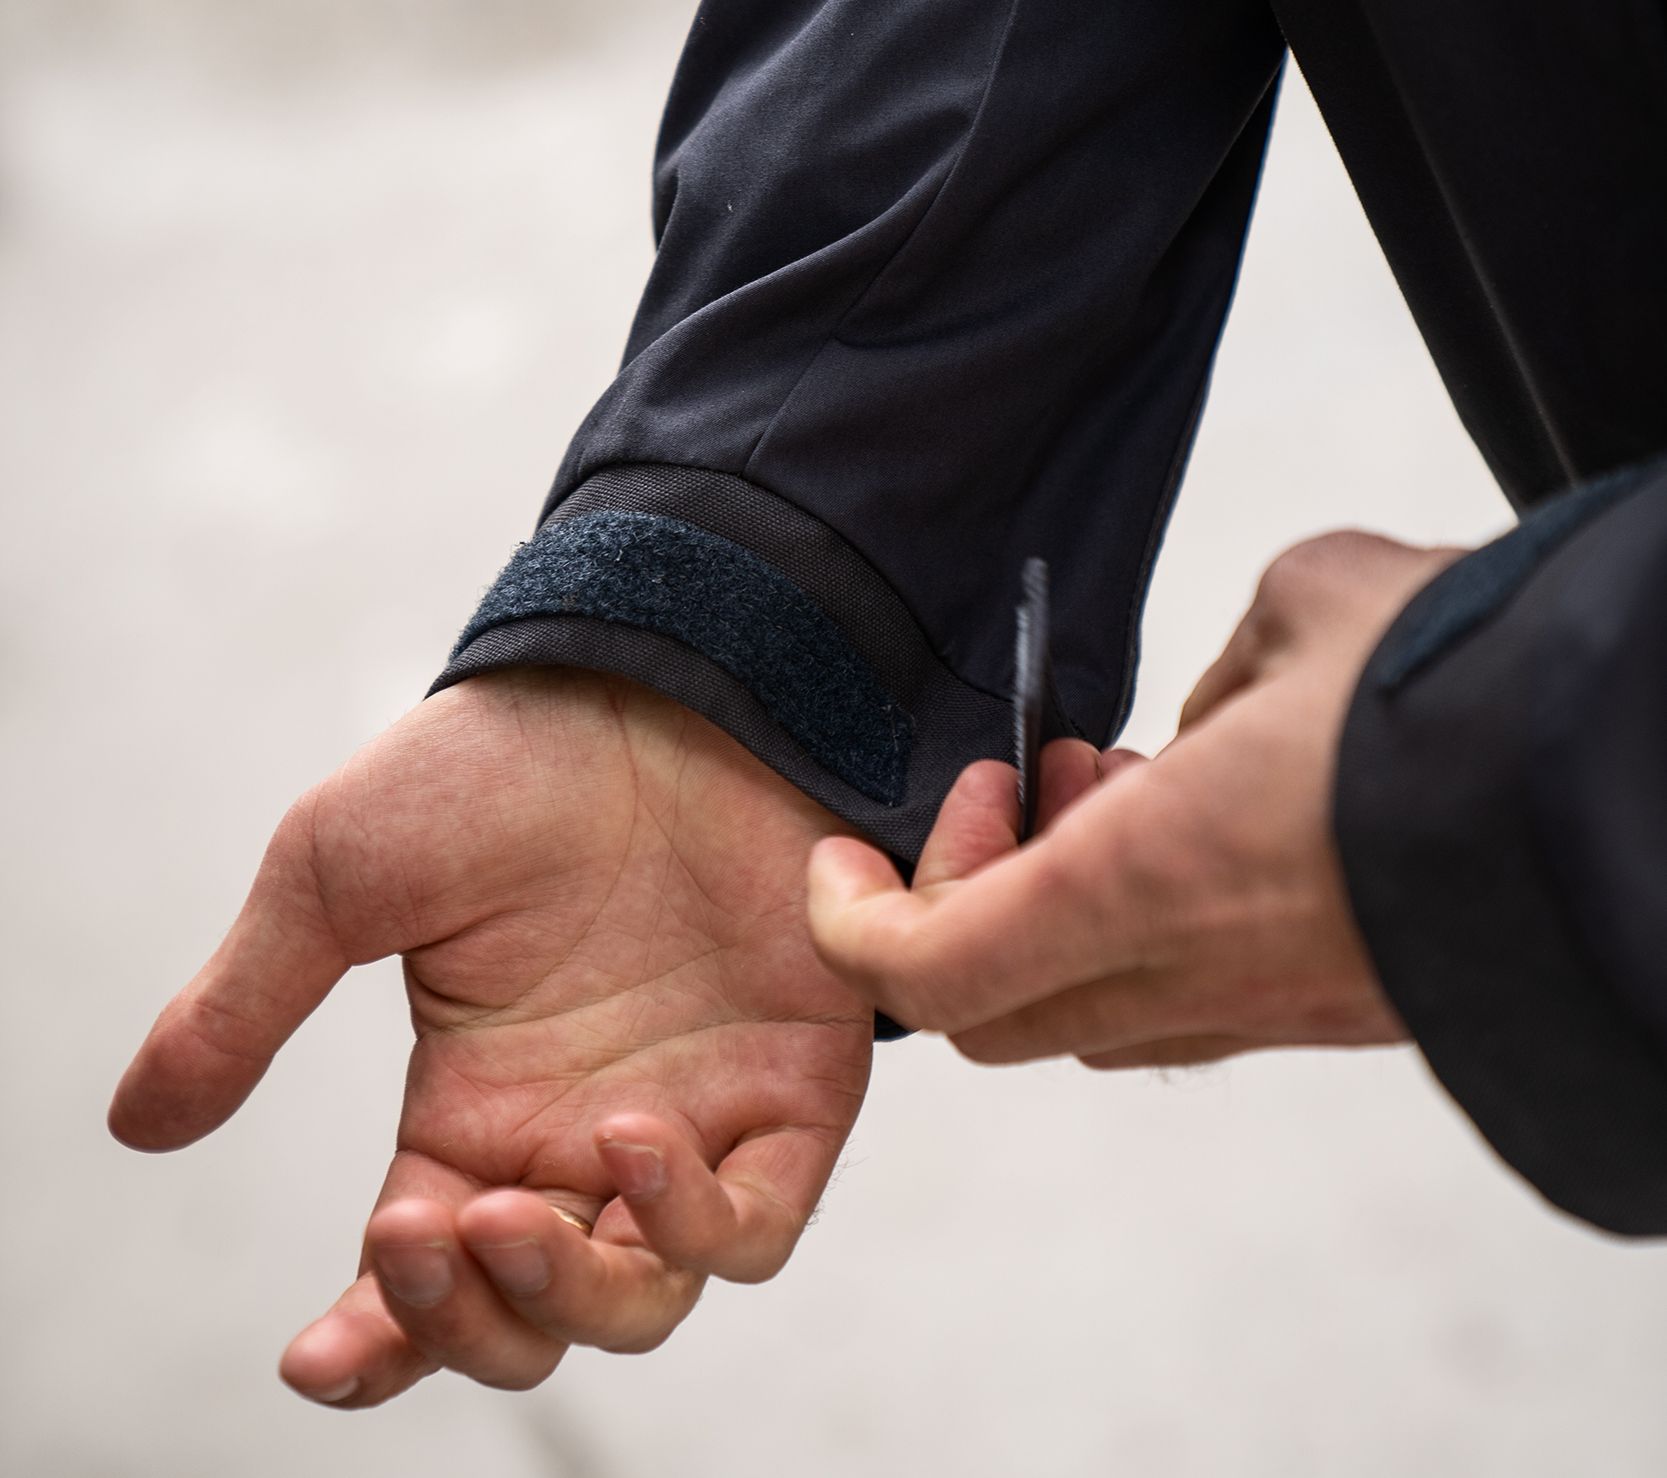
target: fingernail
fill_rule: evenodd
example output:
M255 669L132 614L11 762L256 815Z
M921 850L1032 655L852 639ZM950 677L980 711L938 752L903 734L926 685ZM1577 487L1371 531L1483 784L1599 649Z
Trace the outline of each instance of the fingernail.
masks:
M337 1385L313 1393L313 1399L321 1403L335 1403L348 1399L359 1389L359 1379L350 1378Z
M439 1303L452 1292L453 1282L449 1259L442 1244L385 1246L376 1252L377 1269L383 1283L400 1301L415 1307L430 1307Z
M664 1190L667 1178L664 1160L658 1150L653 1147L614 1140L605 1141L605 1148L609 1153L609 1165L620 1193L631 1201L653 1198Z
M483 1265L493 1281L507 1292L517 1295L530 1295L541 1291L548 1285L551 1275L550 1265L542 1249L533 1241L526 1240L508 1244L470 1244L470 1250Z

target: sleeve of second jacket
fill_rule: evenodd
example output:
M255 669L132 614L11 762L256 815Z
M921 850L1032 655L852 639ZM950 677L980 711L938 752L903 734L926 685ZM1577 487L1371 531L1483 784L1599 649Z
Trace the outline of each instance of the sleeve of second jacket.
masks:
M1239 260L1284 49L1263 5L1243 0L707 0L696 15L664 117L654 176L657 254L620 371L572 442L533 538L519 548L466 628L436 688L497 667L546 662L615 671L658 688L716 721L780 773L900 857L912 860L954 775L979 756L1008 757L1012 612L1021 560L1040 554L1054 567L1055 685L1048 728L1107 740L1125 710L1146 577L1194 427Z
M1667 459L1625 468L1544 504L1510 535L1450 567L1403 611L1368 665L1355 695L1342 744L1334 814L1351 900L1382 981L1433 1070L1497 1151L1553 1203L1601 1227L1627 1235L1667 1235Z

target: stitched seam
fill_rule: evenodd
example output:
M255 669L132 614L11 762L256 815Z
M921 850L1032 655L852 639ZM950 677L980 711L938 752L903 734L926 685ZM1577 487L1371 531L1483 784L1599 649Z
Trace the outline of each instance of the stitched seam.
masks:
M654 631L693 646L687 640L668 628L663 618L651 608L639 604L626 606L627 611L636 615L639 619L615 618L622 624ZM814 732L818 727L787 689L771 684L768 690L772 698L801 729ZM711 618L722 633L745 636L747 628L713 612ZM789 650L817 660L819 655L797 638L787 634L784 639ZM900 752L895 723L888 723L887 729L891 753L896 757ZM581 610L558 607L541 614L558 615L567 614L590 615L594 613ZM707 653L703 654L740 677L725 663ZM901 711L893 699L888 706L892 711Z
M664 615L639 598L622 598L621 603L634 620L627 617L615 618L619 623L658 631L689 643L668 627ZM551 605L540 605L524 613L509 615L483 628L479 634L527 615L593 615L567 602L569 598L551 592ZM721 632L740 637L744 646L753 646L748 639L751 628L731 619L727 614L715 608L708 608L707 616ZM785 643L788 649L820 662L821 656L799 637L772 626L776 636ZM804 711L785 689L778 689L772 684L772 691L779 691L783 706L807 728L814 728ZM888 696L888 709L901 713L901 706ZM897 748L894 736L893 749Z
M649 467L691 470L745 481L752 490L779 501L813 521L836 540L840 549L859 562L896 600L910 621L913 633L934 662L953 680L973 692L1003 704L1011 702L1010 694L995 692L964 676L933 641L905 595L840 531L819 515L785 494L755 478L745 477L729 468L712 467L690 462L655 462L632 459L605 463L588 473L553 506L540 527L549 522L568 499L588 485L591 480L610 470ZM765 556L741 540L730 540L762 560ZM843 629L843 625L829 612L830 618ZM628 505L620 505L621 511L631 511Z
M1183 473L1192 451L1212 379L1216 360L1236 294L1248 236L1249 222L1259 196L1274 119L1270 114L1262 145L1262 155L1227 296L1219 318L1215 338L1196 388L1190 412L1174 447L1160 496L1153 508L1139 570L1125 610L1125 644L1119 694L1108 737L1114 743L1128 722L1133 707L1142 648L1142 623L1156 561L1179 495ZM1269 86L1275 108L1284 74L1283 58ZM1245 123L1249 126L1262 106L1260 101ZM1236 149L1243 136L1243 129L1232 145Z

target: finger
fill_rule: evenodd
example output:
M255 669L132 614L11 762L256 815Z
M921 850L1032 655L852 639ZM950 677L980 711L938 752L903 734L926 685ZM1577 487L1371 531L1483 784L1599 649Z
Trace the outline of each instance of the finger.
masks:
M804 1127L781 1128L746 1138L712 1171L690 1141L660 1121L644 1115L615 1116L598 1127L597 1143L600 1156L648 1245L670 1264L737 1282L756 1283L772 1278L787 1262L832 1171L842 1136Z
M1464 551L1420 549L1356 530L1342 530L1305 540L1280 554L1264 571L1251 605L1222 654L1200 680L1183 707L1179 728L1184 731L1201 721L1265 673L1280 654L1316 634L1333 634L1339 625L1355 625L1361 597L1372 617L1358 635L1370 649L1394 615L1421 586Z
M810 861L809 914L814 942L826 939L825 961L853 981L856 966L839 958L849 929L841 926L849 904L859 899L922 897L949 883L957 883L1018 846L1020 811L1013 767L994 761L980 761L964 769L945 800L913 874L912 893L889 860L876 849L852 838L828 838L813 849ZM1044 749L1038 813L1044 830L1091 790L1107 766L1114 772L1144 758L1127 751L1109 751L1103 757L1083 741L1059 740Z
M849 900L893 896L907 898L909 890L893 863L879 850L855 838L842 836L822 838L812 848L808 862L808 905L814 934L819 899L824 909L845 905Z
M1149 757L1137 751L1112 746L1100 752L1099 763L1102 783L1107 783L1125 772L1150 763Z
M1008 1064L1064 1055L1083 1055L1120 1049L1129 1045L1198 1033L1212 1017L1214 1002L1196 981L1170 969L1134 971L1070 988L1007 1015L955 1034L951 1042L967 1058L984 1064Z
M236 1110L261 1078L275 1053L343 975L351 963L328 924L311 861L311 827L305 802L293 809L272 840L247 901L223 943L189 985L165 1008L118 1086L109 1113L109 1129L125 1144L144 1151L178 1148L213 1130Z
M1017 846L1020 818L1016 770L1010 765L994 760L978 761L963 770L946 796L919 858L912 884L918 890L957 880Z
M523 1319L503 1302L477 1262L467 1254L451 1207L431 1199L399 1199L375 1212L366 1230L366 1251L389 1310L414 1347L437 1363L489 1386L502 1389L528 1389L546 1379L565 1353L566 1344ZM582 1236L544 1206L545 1219L574 1238Z
M437 1363L489 1386L508 1389L527 1389L548 1377L565 1352L566 1345L522 1319L502 1301L479 1265L467 1253L455 1216L479 1194L479 1185L446 1164L422 1154L404 1150L396 1155L366 1229L364 1250L389 1311L415 1348ZM558 1202L594 1219L599 1205L597 1198L563 1196ZM557 1193L541 1203L545 1219L582 1240L582 1235L550 1211Z
M1166 1068L1205 1065L1269 1045L1246 1038L1224 1035L1200 1035L1145 1043L1081 1056L1082 1064L1095 1070L1112 1070L1150 1068Z
M547 1201L525 1190L495 1190L479 1196L458 1212L458 1231L473 1260L523 1325L560 1344L584 1344L616 1352L643 1352L661 1344L694 1307L704 1280L698 1273L670 1267L652 1251L635 1243L636 1227L624 1216L613 1223L606 1213L591 1238L553 1214Z
M918 890L961 879L1018 845L1021 816L1016 771L1000 761L978 761L963 770L943 803L919 859L911 885ZM1102 778L1102 757L1092 745L1077 739L1058 739L1047 745L1041 753L1038 805L1038 831L1043 830Z
M927 1029L956 1033L1009 1014L1069 987L1115 973L1165 964L1161 935L1163 879L1144 859L1157 840L1143 822L1142 767L1095 791L1038 840L1000 858L934 899L910 893L840 842L823 841L813 853L808 902L810 928L818 955L850 986L893 1017Z
M437 1369L437 1365L414 1348L387 1310L373 1274L365 1274L345 1291L330 1311L295 1337L280 1362L280 1377L301 1395L321 1404L354 1409L377 1405L400 1393Z
M1023 865L1033 851L1016 852L960 883L954 892L929 900L862 871L824 841L813 855L808 901L813 945L826 965L895 1020L951 1033L1000 1016L1073 983L1043 927L1045 901L1035 873ZM962 901L974 895L988 905L983 915L967 910Z
M1074 739L1060 739L1047 744L1041 755L1037 817L1037 831L1043 831L1081 797L1091 791L1103 778L1102 757L1093 745Z
M1222 652L1200 677L1183 705L1178 723L1178 732L1184 732L1201 722L1236 695L1250 686L1264 670L1272 639L1271 629L1263 608L1258 603L1241 619Z

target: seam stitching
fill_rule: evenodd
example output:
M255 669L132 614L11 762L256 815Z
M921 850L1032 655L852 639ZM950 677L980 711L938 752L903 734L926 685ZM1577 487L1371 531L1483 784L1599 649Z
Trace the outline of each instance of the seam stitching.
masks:
M604 473L635 468L659 468L694 471L744 481L750 490L780 502L816 524L837 542L839 549L859 562L896 600L928 656L953 680L978 695L1005 705L1011 701L1010 695L992 691L964 676L933 641L919 617L903 594L851 540L826 520L788 496L752 477L745 477L731 469L711 467L691 462L661 462L634 460L604 462L571 488L540 521L539 529L552 520L567 501ZM731 540L764 560L764 555L742 540Z

